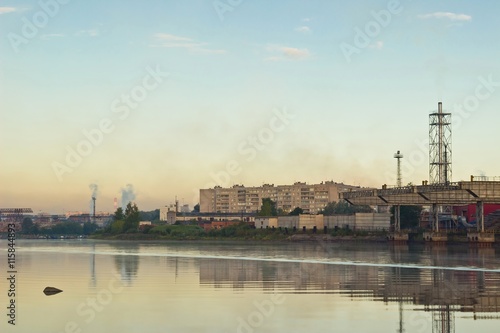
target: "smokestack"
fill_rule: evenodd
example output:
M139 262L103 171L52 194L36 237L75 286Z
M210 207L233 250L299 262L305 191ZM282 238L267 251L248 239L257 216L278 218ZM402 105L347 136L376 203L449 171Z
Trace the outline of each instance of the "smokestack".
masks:
M98 192L98 185L96 184L90 184L89 187L92 193L91 192L92 204L92 210L89 215L92 215L92 218L89 217L89 220L93 220L95 223L96 207L96 199Z
M438 113L442 113L442 102L438 102Z
M118 205L116 196L114 199L114 209L115 213L118 207L117 205Z

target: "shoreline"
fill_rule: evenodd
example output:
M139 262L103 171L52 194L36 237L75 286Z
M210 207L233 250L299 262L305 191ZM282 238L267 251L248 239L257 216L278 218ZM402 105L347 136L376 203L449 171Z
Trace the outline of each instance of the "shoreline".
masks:
M276 232L270 232L258 233L251 235L235 235L231 236L213 235L183 235L131 233L111 234L94 234L82 237L79 235L64 235L64 238L57 237L53 238L40 237L40 235L26 235L18 234L16 239L29 239L76 240L83 239L119 241L151 241L206 242L214 241L221 242L232 242L285 243L316 243L320 242L333 243L371 243L399 245L418 244L436 246L450 246L487 247L500 247L500 243L499 239L492 243L486 243L468 242L466 235L450 234L449 239L445 242L431 242L423 240L422 233L414 233L412 237L407 241L392 241L388 239L389 233L369 233L357 234L354 232L348 235L340 235L303 233L287 234ZM0 234L0 239L6 239L3 234Z
M100 240L139 241L165 241L208 242L214 241L229 242L286 243L315 243L319 242L336 243L373 243L395 245L410 245L415 244L437 246L462 246L466 245L469 247L500 247L500 242L496 241L493 243L477 243L467 241L466 237L449 240L445 242L429 242L422 239L414 239L404 242L392 241L388 240L386 235L354 235L334 236L327 234L296 234L277 239L233 237L190 237L184 238L163 236L159 235L133 234L120 234L116 235L91 235L87 239Z

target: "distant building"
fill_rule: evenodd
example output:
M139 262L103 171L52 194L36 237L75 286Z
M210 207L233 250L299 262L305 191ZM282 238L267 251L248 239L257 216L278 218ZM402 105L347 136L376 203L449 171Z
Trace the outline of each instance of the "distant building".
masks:
M356 213L353 215L342 215L324 216L324 225L331 229L336 228L346 228L358 230L390 230L390 223L391 213L374 213Z
M312 229L315 227L318 229L323 228L324 220L323 215L317 215L301 214L297 216L278 216L278 227L293 229L294 227L298 229L306 228L307 230Z
M324 216L321 214L304 214L289 216L258 216L247 223L258 229L275 228L284 228L301 230L304 228L307 230L314 230L312 229L322 230L325 226L329 229L340 228L347 228L355 230L389 230L391 213L374 213L356 213L352 215L342 215ZM217 220L211 220L210 223L204 223L203 227L207 230L216 228L217 229L240 223L239 221Z
M181 213L190 213L190 209L188 204L185 204L181 206Z
M263 198L269 198L277 203L277 209L282 209L286 214L297 207L302 208L304 213L309 214L316 214L326 206L330 202L337 202L339 199L339 192L347 191L351 189L359 189L359 186L348 185L331 181L327 181L319 184L308 185L302 182L297 182L292 185L280 185L268 184L258 187L246 187L242 185L235 185L230 188L223 188L219 186L209 189L200 189L200 213L254 213L260 210Z
M175 223L177 220L177 213L174 211L168 211L167 214L167 218L166 220L168 224L175 224Z
M89 222L92 223L96 223L99 227L103 227L109 223L113 218L113 214L112 214L105 212L97 212L95 216L91 214L75 212L72 212L72 215L68 215L68 213L66 214L67 216L66 221L71 222L82 224Z
M270 228L274 227L277 228L278 226L278 217L262 217L258 216L260 217L255 217L255 227L257 228L261 228L265 229L266 228Z
M47 213L41 212L33 216L32 219L33 223L37 225L38 227L43 228L50 227L58 223L62 222L66 220L66 216L64 215L55 215Z

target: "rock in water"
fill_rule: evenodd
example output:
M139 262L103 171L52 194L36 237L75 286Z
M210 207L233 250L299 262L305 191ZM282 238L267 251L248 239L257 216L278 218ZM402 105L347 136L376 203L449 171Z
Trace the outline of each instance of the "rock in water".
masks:
M58 294L59 293L63 291L57 288L51 287L46 287L43 291L45 295L49 296L52 295Z

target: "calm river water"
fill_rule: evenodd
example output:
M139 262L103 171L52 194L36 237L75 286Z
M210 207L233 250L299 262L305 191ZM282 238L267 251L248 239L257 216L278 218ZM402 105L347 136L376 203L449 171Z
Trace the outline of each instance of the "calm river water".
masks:
M1 278L0 287L2 318L0 332L90 332L94 333L125 332L346 332L498 332L500 321L500 254L498 249L485 249L414 246L392 246L388 244L258 243L156 242L135 242L76 240L18 240L16 263L16 326L8 324L9 280ZM7 273L7 242L4 238L0 243L0 267L4 277ZM63 293L46 297L42 291L47 285L63 289Z

